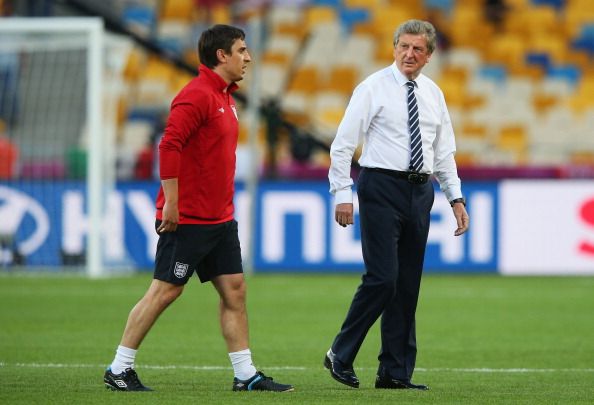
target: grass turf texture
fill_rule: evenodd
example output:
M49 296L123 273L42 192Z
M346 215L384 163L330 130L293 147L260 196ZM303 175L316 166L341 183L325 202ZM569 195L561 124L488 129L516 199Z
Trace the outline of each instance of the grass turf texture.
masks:
M339 328L359 280L358 276L260 275L248 277L248 307L250 319L252 354L257 367L278 381L295 385L296 391L291 393L231 392L232 373L218 323L218 300L213 288L193 280L180 299L165 312L146 339L137 357L136 368L143 382L157 391L149 393L122 393L105 390L102 381L103 369L111 361L129 311L144 292L150 281L149 275L91 281L80 277L4 275L0 279L0 403L104 404L109 403L260 403L265 404L374 403L506 404L593 403L594 396L594 277L509 278L494 276L449 276L428 275L424 277L417 316L418 356L414 382L430 384L429 392L378 390L373 388L379 342L378 324L372 328L356 360L355 368L361 381L361 389L355 390L336 383L322 367L323 356Z

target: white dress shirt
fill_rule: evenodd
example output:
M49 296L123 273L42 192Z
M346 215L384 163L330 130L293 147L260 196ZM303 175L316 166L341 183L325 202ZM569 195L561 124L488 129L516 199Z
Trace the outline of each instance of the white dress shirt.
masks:
M362 154L358 162L363 167L408 171L410 162L410 136L408 128L407 79L394 64L372 74L357 86L346 109L330 151L331 161L329 172L330 192L335 195L335 203L352 203L352 181L350 175L352 157L361 140L363 140ZM416 79L417 86L415 90L419 113L423 155L423 167L421 172L435 175L448 201L462 197L461 186L454 157L456 148L453 129L443 93L433 81L421 73Z

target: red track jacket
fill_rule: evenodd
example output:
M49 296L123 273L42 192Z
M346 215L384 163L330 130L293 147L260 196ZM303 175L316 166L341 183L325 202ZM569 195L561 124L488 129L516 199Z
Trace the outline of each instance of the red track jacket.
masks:
M201 65L199 69L199 75L187 84L173 100L164 135L159 145L160 179L178 178L178 192L179 224L213 224L226 222L233 219L234 178L236 165L236 152L238 136L238 122L234 100L230 94L238 88L235 83L228 87L224 80L209 68ZM161 186L156 201L156 219L162 219L162 211L165 201L163 190Z

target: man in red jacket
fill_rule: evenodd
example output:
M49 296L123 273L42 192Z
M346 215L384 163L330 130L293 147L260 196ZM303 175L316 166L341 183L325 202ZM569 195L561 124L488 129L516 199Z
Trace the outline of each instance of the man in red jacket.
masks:
M248 325L245 301L246 286L244 279L237 225L233 215L234 178L236 161L235 154L238 137L238 122L235 103L231 95L237 88L236 82L242 80L251 59L246 46L244 32L240 29L225 25L215 25L201 34L198 46L200 61L199 75L187 84L173 100L164 135L159 146L159 154L161 185L156 202L156 230L159 236L155 262L154 279L145 295L131 311L113 362L103 375L106 388L123 391L150 391L140 381L134 369L135 354L143 339L159 316L180 295L192 274L196 272L201 282L211 281L220 296L220 323L234 371L233 390L293 391L293 386L277 383L257 370L252 362L248 339Z

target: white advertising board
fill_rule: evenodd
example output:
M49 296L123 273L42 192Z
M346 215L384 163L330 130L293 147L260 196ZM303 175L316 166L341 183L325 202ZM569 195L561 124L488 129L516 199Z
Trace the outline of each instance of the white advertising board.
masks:
M512 180L500 183L500 221L499 226L500 244L499 256L500 273L507 274L594 274L594 181L590 180L562 181L544 180Z

